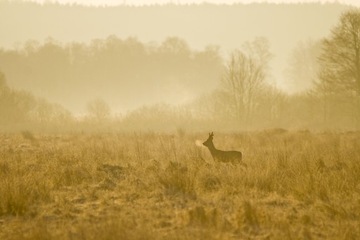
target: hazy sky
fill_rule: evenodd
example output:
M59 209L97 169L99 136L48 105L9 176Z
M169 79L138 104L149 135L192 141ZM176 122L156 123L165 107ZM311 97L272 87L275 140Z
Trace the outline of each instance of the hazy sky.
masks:
M15 13L9 12L0 12L0 27L7 38L0 38L0 47L15 48L29 39L40 41L50 36L60 42L69 42L76 41L85 43L94 39L104 39L113 34L122 39L133 37L144 43L161 43L167 36L176 36L185 40L192 49L203 49L208 43L221 47L221 54L226 58L235 49L241 48L241 44L258 36L269 38L270 50L274 55L270 65L272 70L269 81L280 88L290 92L298 90L298 86L294 87L284 74L289 62L289 56L298 43L312 40L316 41L325 37L329 34L331 28L338 20L340 6L328 6L319 17L319 10L322 6L314 5L314 10L309 9L310 5L306 7L306 13L301 6L287 6L283 8L274 5L270 6L264 4L261 11L266 11L261 14L256 11L255 6L243 7L251 11L239 11L240 14L231 12L232 16L219 14L220 19L214 20L209 24L205 24L204 19L213 19L212 7L203 13L203 18L193 14L197 11L189 11L188 19L179 14L172 16L163 13L153 21L147 21L154 9L132 8L130 13L123 16L116 13L115 9L97 9L95 15L95 9L79 8L60 8L44 7L51 15L41 11L30 11L25 14L21 13L22 8L18 8ZM227 3L252 3L256 2L281 3L312 3L319 2L326 3L335 2L335 0L321 0L317 1L311 0L248 0L11 0L15 1L35 1L41 3L59 2L64 4L105 5L118 5L125 4L134 6L171 3L176 4L201 3L205 2L222 4ZM57 99L53 93L47 95L40 95L44 92L40 86L39 88L30 89L37 95L48 98L52 101L57 102L64 97L59 94ZM192 97L198 93L185 89L173 103L182 101ZM350 4L360 6L360 0L336 0L337 3ZM299 11L292 10L292 16L282 11L285 8L295 8ZM134 17L133 12L138 12L145 9L143 19L139 13ZM20 84L16 85L14 80L12 87L21 88ZM237 20L242 19L250 21L235 22L231 20ZM164 24L162 20L168 17L169 21ZM168 89L160 91L172 94ZM156 26L149 31L147 26ZM69 13L68 17L64 17L65 12ZM16 75L18 71L16 69L12 72ZM104 16L105 10L110 14ZM121 21L123 18L132 21ZM205 31L197 31L203 27ZM231 31L231 29L239 29L239 31ZM34 13L42 13L37 15L31 15ZM42 9L39 5L36 9ZM272 16L275 12L278 16ZM23 77L19 77L19 83ZM171 100L165 94L166 99ZM120 108L125 109L125 105Z
M337 2L352 5L360 6L360 0L317 0L319 1L311 0L26 0L29 1L34 1L43 3L44 2L57 2L66 4L67 3L75 3L87 5L117 5L121 4L136 5L140 5L147 4L145 5L155 4L174 3L179 4L196 3L200 3L204 2L224 4L225 3L251 3L258 2L281 3L294 3L319 2L324 3Z

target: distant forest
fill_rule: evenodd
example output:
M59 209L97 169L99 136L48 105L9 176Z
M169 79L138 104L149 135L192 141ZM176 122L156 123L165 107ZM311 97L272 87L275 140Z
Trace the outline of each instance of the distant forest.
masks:
M169 131L235 130L248 130L274 128L324 130L329 129L349 130L360 129L360 50L356 46L360 45L360 27L360 12L357 8L344 11L334 20L335 24L327 33L325 38L298 42L289 54L283 71L288 83L299 89L295 94L284 91L274 80L273 62L277 55L273 51L272 41L267 37L255 37L242 41L238 47L224 54L218 45L208 45L201 48L192 48L187 39L176 36L169 36L170 32L160 41L144 42L135 37L120 37L114 34L104 38L95 38L89 42L71 41L65 43L53 38L48 38L44 41L30 40L13 48L0 48L0 130L72 131L119 130L123 131L146 130ZM40 8L35 4L0 2L8 6ZM58 9L58 5L51 4L44 7ZM87 8L76 6L81 9Z
M219 5L210 4L190 5L182 5L170 4L161 6L157 5L138 7L123 5L111 7L89 7L78 5L61 5L49 1L42 5L31 2L1 0L0 5L0 27L1 31L0 48L9 49L20 49L28 40L37 42L41 45L51 39L57 44L62 46L77 43L89 46L96 39L102 41L112 36L122 40L133 39L145 45L160 45L169 38L175 37L184 40L193 51L204 51L209 45L217 48L220 55L226 59L233 50L241 48L245 42L261 37L268 39L273 58L269 63L272 77L267 79L288 92L298 92L308 88L309 81L295 82L284 74L288 65L290 55L300 42L317 41L327 37L330 30L336 23L342 12L349 10L349 6L336 3L332 4L311 3L307 4L249 4ZM22 88L22 80L13 77L6 72L11 86ZM212 81L217 75L207 81L213 88L218 81ZM78 102L75 111L79 111L84 102ZM55 96L49 100L56 101L60 100ZM37 91L36 86L28 90ZM194 93L194 89L187 89L190 93ZM135 107L131 104L128 109ZM70 105L60 102L68 107ZM42 96L48 98L48 94Z
M27 42L23 48L16 50L0 50L0 65L12 85L31 91L35 94L62 104L74 112L83 112L86 102L100 97L111 103L111 107L118 112L122 112L127 109L138 107L144 104L151 104L159 102L181 103L192 98L200 93L204 93L214 88L221 76L222 66L222 60L219 55L217 48L209 47L202 51L192 51L184 40L174 37L167 38L164 42L158 45L154 44L144 44L133 38L121 39L111 36L105 39L92 41L89 45L78 43L62 45L49 38L44 44L32 41Z

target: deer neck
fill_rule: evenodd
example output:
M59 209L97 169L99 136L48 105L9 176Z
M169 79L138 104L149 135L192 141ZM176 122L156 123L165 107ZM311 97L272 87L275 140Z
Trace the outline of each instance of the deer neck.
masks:
M217 150L212 142L210 143L212 144L209 144L208 148L211 154L213 155Z

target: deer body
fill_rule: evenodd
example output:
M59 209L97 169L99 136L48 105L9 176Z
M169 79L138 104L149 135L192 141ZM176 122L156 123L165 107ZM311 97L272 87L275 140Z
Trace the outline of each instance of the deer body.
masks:
M242 153L238 151L224 151L216 149L213 143L213 133L209 133L209 138L202 144L208 148L212 156L215 161L227 163L231 163L234 165L239 164L247 166L242 162Z

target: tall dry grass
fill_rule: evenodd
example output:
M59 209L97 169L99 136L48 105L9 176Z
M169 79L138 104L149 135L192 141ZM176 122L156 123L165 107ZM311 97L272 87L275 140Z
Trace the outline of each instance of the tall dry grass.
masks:
M248 133L215 134L214 143L220 149L242 150L247 169L213 161L208 150L194 143L206 138L207 134L159 134L155 133L38 135L29 132L1 135L0 156L0 239L294 239L359 239L360 232L360 132L332 133L289 132L274 130Z

